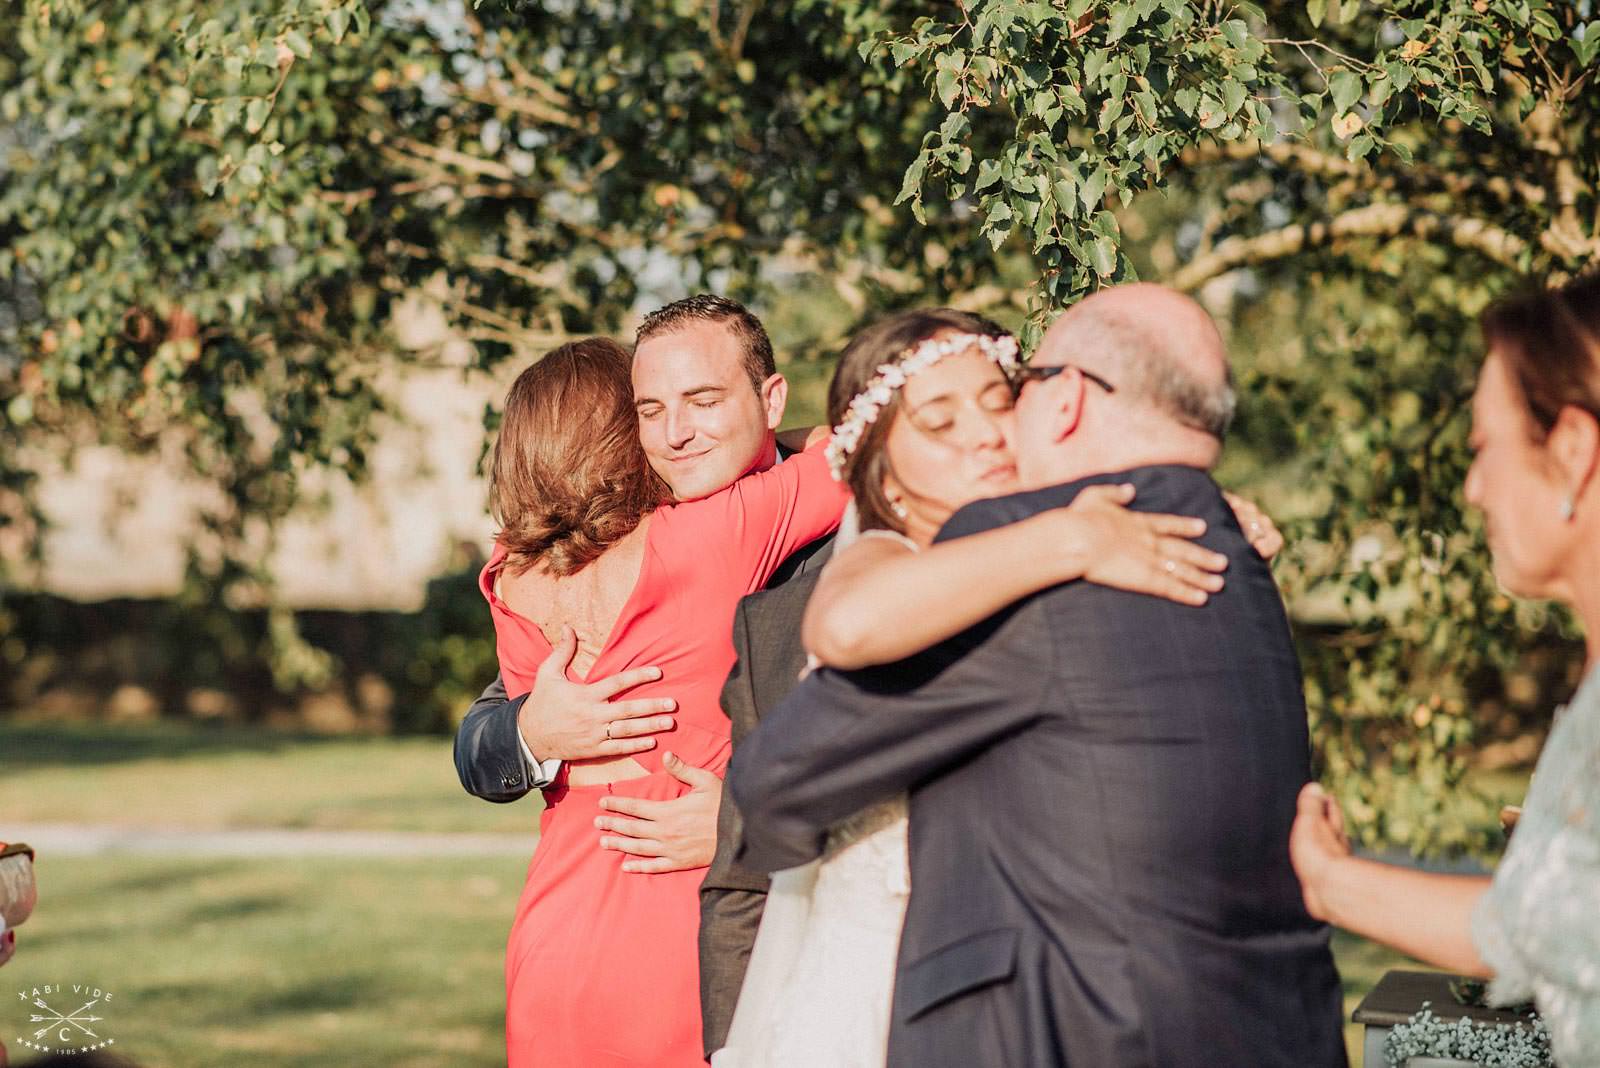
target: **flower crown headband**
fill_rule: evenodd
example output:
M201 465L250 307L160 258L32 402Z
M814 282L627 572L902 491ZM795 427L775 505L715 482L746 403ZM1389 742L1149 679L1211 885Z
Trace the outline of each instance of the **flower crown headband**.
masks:
M835 480L843 482L845 466L866 433L892 399L894 392L904 386L909 379L948 356L977 347L982 354L1001 368L1008 378L1014 376L1020 368L1018 343L1011 334L999 337L963 333L937 338L930 338L906 349L877 368L874 375L860 392L852 398L840 423L832 429L832 438L826 449L826 457Z

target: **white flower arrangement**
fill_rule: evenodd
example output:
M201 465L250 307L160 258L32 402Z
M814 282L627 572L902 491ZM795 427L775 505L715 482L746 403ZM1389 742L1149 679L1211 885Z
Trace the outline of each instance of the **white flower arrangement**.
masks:
M975 347L987 358L998 365L1009 379L1020 369L1018 342L1012 335L993 336L972 334L954 334L938 338L929 338L907 349L877 368L873 377L851 401L841 422L832 429L832 438L826 449L826 457L835 480L842 481L845 466L866 432L893 398L894 392L902 388L908 380L946 357Z
M1384 1057L1390 1067L1399 1068L1415 1061L1432 1058L1451 1063L1463 1063L1485 1068L1548 1068L1552 1065L1549 1030L1543 1020L1535 1017L1527 1025L1478 1022L1464 1016L1448 1023L1433 1013L1429 1003L1425 1003L1406 1023L1394 1026L1384 1040Z

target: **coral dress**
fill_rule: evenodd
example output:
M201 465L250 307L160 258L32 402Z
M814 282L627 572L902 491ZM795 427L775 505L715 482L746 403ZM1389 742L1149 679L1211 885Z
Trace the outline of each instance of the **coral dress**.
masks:
M509 938L506 957L508 1057L510 1068L583 1068L703 1066L698 987L698 890L704 868L658 874L623 873L623 854L601 849L594 820L607 793L657 800L676 798L689 789L661 767L664 750L723 775L730 753L730 724L719 707L720 690L733 663L732 618L739 598L760 588L788 554L835 529L848 494L832 480L819 446L702 499L661 507L650 518L638 579L587 678L597 679L640 666L659 665L664 677L625 694L628 699L656 696L677 698L677 727L654 748L634 757L650 774L606 785L570 787L564 772L546 791L539 836ZM494 619L501 672L510 695L526 693L551 646L537 625L513 613L493 591L505 554L498 546L479 579Z

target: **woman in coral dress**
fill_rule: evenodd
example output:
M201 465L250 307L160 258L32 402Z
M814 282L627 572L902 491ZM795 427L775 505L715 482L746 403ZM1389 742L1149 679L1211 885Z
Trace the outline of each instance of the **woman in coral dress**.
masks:
M630 698L670 695L677 700L676 727L661 747L628 758L568 763L545 795L539 837L509 938L506 961L508 1058L511 1067L702 1066L697 949L699 869L653 874L623 873L619 854L601 849L594 823L608 794L667 801L689 789L662 764L667 753L721 775L730 754L729 722L719 707L720 689L734 661L730 625L739 598L760 588L787 555L836 527L848 493L831 479L820 445L700 500L671 505L638 444L627 352L613 342L594 339L557 348L520 376L510 392L494 459L495 506L503 528L479 582L495 619L499 663L509 694L524 693L566 626L578 631L580 652L572 667L588 680L654 664L662 677L629 693Z

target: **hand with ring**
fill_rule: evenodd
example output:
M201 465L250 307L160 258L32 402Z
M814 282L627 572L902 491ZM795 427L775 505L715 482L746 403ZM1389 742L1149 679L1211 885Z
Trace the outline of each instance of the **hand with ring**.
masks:
M1224 490L1224 496L1251 545L1262 558L1270 561L1283 549L1285 540L1275 524L1255 503Z
M715 852L717 819L722 793L722 780L713 771L691 765L669 752L663 755L663 768L689 789L677 798L658 800L617 795L602 797L599 803L605 814L595 818L595 827L602 832L599 847L623 854L622 871L648 874L691 869L709 864Z
M1129 508L1137 490L1131 484L1087 486L1060 515L1059 522L1070 528L1058 539L1082 560L1081 578L1097 584L1160 597L1194 606L1204 605L1211 594L1221 591L1228 557L1195 543L1206 531L1206 521L1196 517L1139 511Z
M617 699L626 691L661 678L658 667L637 668L585 684L572 682L566 675L577 650L577 637L571 627L564 627L562 635L538 669L530 695L523 703L517 723L529 750L542 760L555 759L570 761L629 756L655 748L656 735L673 729L676 701L670 698Z

